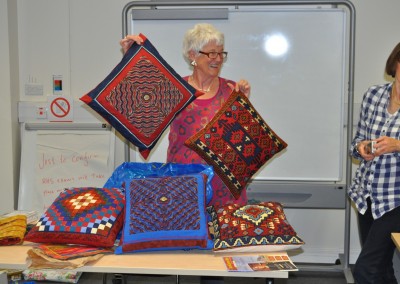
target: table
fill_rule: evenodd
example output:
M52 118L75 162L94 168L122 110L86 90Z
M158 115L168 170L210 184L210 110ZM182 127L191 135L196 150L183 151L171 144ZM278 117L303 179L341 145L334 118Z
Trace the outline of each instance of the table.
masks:
M392 239L396 245L396 246L400 251L400 233L392 233Z
M165 275L208 276L245 277L253 277L273 279L274 278L288 278L288 271L246 272L228 272L222 259L222 254L217 255L211 251L194 250L188 251L178 250L176 251L163 251L140 253L116 255L112 254L106 255L94 263L86 265L75 270L82 272L122 274L142 274ZM0 246L0 268L9 269L20 269L22 270L27 268L27 251L32 247L32 243L25 242L21 245L7 246Z

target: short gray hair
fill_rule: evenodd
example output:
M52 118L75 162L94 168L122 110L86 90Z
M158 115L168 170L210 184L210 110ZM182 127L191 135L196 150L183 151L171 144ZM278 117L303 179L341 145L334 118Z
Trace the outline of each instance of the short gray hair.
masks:
M186 60L188 59L190 50L194 50L197 54L204 46L210 42L214 41L218 45L224 45L224 34L218 30L212 25L207 23L199 23L201 24L196 24L193 28L188 30L185 35L183 41L183 54Z

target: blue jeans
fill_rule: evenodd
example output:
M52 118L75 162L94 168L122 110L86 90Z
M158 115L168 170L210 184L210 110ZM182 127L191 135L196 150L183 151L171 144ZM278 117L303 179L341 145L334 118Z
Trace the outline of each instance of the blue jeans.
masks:
M400 232L400 207L388 212L378 219L374 220L372 216L370 199L368 199L368 209L364 215L358 214L359 231L361 240L362 248L361 252L356 262L353 273L356 284L367 284L371 283L378 284L396 284L398 283L395 277L392 260L396 248L391 238L391 232Z

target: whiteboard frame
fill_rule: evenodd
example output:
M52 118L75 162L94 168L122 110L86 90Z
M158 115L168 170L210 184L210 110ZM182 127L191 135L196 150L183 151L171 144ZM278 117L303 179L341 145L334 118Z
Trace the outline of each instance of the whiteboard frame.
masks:
M200 16L196 13L192 15L195 20L205 13L206 8L215 7L223 11L222 7L243 6L247 7L262 6L271 6L274 8L279 8L286 7L292 10L297 10L301 11L312 6L312 8L330 7L335 8L339 6L344 6L348 8L350 21L345 23L345 28L349 38L346 42L348 47L347 56L348 91L347 122L347 144L344 148L344 153L348 153L350 139L352 137L353 113L354 65L354 53L355 9L351 2L347 1L299 1L294 0L290 1L134 1L127 4L124 8L122 14L122 36L125 37L129 30L131 20L129 16L133 9L142 10L146 13L153 9L159 12L171 9L165 17L172 17L174 8L181 9L182 7L200 9ZM264 180L256 179L252 180L251 185L258 191L271 189L270 185L278 183L288 184L291 188L298 188L299 192L307 190L309 185L321 184L324 189L327 189L326 184L330 185L333 190L340 188L345 188L351 181L351 158L349 158L342 163L347 165L340 165L343 175L339 181L311 180L276 180L278 179ZM303 206L310 207L337 208L342 209L346 207L345 190L337 191L340 196L339 198L326 200L323 195L314 194L313 197L319 197ZM130 142L125 142L124 161L131 161L130 148ZM215 19L223 18L226 15L223 13L216 14ZM156 9L157 7L165 8L167 9ZM302 207L297 204L296 207ZM177 16L182 13L178 13Z
M237 81L245 75L253 84L250 99L259 113L276 133L290 145L266 163L252 176L252 185L256 181L278 181L282 182L291 181L339 183L343 180L344 141L346 78L346 11L341 7L306 7L299 10L292 7L284 8L275 8L260 6L230 6L224 8L215 8L216 12L212 14L212 8L180 8L162 7L142 9L134 8L129 15L129 34L142 33L152 38L152 43L162 50L163 58L172 63L177 74L190 74L192 69L186 60L182 60L181 45L182 37L186 30L203 21L198 19L207 11L207 21L215 26L229 36L225 40L225 46L231 55L223 67L220 76ZM165 161L167 157L169 130L166 131L145 160L135 148L131 149L131 160L142 162ZM267 40L279 35L286 40L288 49L286 53L280 56L274 56L266 50Z
M133 7L166 6L176 7L187 6L197 7L208 6L223 6L230 5L253 6L295 6L302 7L306 5L324 5L343 6L347 8L349 13L348 30L348 67L347 74L348 78L347 115L347 141L345 149L346 153L349 151L353 134L354 90L355 39L355 23L356 13L354 5L349 1L345 0L337 1L309 0L305 1L291 0L281 1L277 0L265 1L213 1L133 1L126 4L122 12L122 37L127 36L128 26L128 16L129 12ZM301 268L315 271L323 270L328 271L332 270L337 271L343 271L348 283L355 283L349 265L350 228L351 208L349 198L344 198L343 207L338 208L345 208L345 225L344 248L344 254L340 265L327 266L323 267L315 266L316 267ZM351 183L352 173L352 160L349 154L347 156L345 168L345 183L338 186L345 188ZM130 161L130 147L128 141L125 146L125 160ZM292 189L297 184L288 184ZM337 188L338 184L333 184L333 189ZM345 195L345 190L341 193ZM302 186L307 185L303 183Z

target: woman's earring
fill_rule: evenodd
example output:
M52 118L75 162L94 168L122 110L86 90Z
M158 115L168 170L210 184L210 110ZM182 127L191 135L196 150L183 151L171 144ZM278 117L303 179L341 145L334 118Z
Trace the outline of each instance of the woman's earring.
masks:
M197 66L197 64L195 60L194 59L191 63L192 66Z

